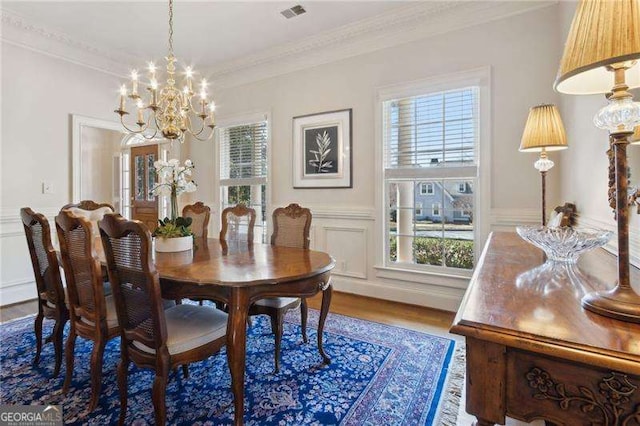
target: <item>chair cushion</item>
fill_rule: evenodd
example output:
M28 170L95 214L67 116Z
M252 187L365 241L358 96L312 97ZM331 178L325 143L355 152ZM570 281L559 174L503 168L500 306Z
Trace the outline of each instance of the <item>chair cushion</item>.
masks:
M301 299L290 297L274 297L270 298L266 298L258 300L255 304L256 305L269 307L279 309L286 307L290 305L299 303Z
M170 356L185 352L211 342L225 335L227 324L227 313L208 306L199 306L187 304L183 304L168 308L165 312L167 335L167 345ZM139 342L134 342L133 345L137 348L148 353L155 353L155 349L146 346Z
M118 326L118 320L116 311L115 302L113 295L109 295L105 297L106 315L106 322L108 328L112 328ZM85 323L90 325L94 325L94 322L89 320L85 318L81 318L81 321Z
M77 207L72 207L67 210L71 211L74 215L82 217L90 221L92 226L92 231L95 237L99 235L99 231L98 222L102 219L105 214L114 212L110 208L105 206L94 210L87 210L81 209Z

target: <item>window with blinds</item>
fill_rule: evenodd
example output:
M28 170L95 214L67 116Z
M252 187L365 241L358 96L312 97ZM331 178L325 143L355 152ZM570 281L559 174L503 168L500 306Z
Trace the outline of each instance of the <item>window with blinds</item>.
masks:
M440 268L473 269L475 232L474 225L474 207L477 194L479 122L479 87L464 87L458 89L382 101L384 160L384 184L386 201L386 265L398 265L427 269Z
M268 123L265 119L257 122L219 128L220 156L220 175L221 209L242 203L256 210L256 219L254 231L254 238L256 242L266 242L266 208L267 167Z
M236 184L251 184L258 181L266 183L267 171L267 121L262 121L257 123L229 127L221 129L221 176L221 185Z

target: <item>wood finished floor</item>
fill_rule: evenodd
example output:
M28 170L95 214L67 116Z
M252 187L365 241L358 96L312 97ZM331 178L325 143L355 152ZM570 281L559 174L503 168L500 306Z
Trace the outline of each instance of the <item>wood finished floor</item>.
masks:
M329 311L344 315L421 331L430 332L447 333L455 315L454 313L377 299L334 291ZM37 313L37 304L34 300L0 308L0 323ZM309 306L316 309L320 309L321 301L321 294L308 300Z

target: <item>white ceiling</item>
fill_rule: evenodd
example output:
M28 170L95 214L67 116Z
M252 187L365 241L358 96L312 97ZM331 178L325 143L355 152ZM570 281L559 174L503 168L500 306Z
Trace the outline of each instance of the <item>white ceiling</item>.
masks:
M213 67L218 64L257 54L271 48L322 34L328 34L341 27L414 5L419 2L399 1L315 1L293 0L289 1L254 1L238 2L228 1L184 2L178 1L174 5L174 42L176 56L199 69ZM2 9L11 12L48 29L64 33L74 39L98 48L161 63L167 49L168 17L168 2L147 1L143 2L99 2L87 1L65 2L30 2L2 1ZM279 12L297 4L303 5L308 12L288 21Z

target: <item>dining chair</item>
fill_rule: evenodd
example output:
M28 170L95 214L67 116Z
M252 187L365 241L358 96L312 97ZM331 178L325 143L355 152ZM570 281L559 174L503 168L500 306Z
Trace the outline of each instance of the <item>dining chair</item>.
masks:
M199 201L194 204L184 206L182 212L182 216L192 218L191 230L196 237L201 237L206 240L208 235L208 225L210 217L210 208L202 202Z
M279 207L273 211L273 225L274 229L271 239L271 245L277 246L292 247L309 249L309 235L312 216L310 210L302 207L297 204L291 204L286 207ZM275 336L275 371L279 373L280 359L280 349L283 331L283 323L286 312L300 306L302 335L304 343L308 342L306 329L307 323L308 309L306 299L290 297L269 297L257 301L250 307L249 315L267 314L270 318L272 330Z
M92 200L83 200L78 203L70 203L62 207L61 211L65 210L69 210L77 216L83 217L91 222L92 230L94 236L98 236L99 232L97 223L106 213L114 213L115 211L114 207L108 203L98 203Z
M38 313L35 320L34 329L36 337L36 353L34 361L35 366L39 364L42 347L42 326L44 318L55 320L52 334L46 338L45 343L53 342L55 355L55 366L53 376L57 377L61 368L63 349L63 333L65 325L69 318L69 312L66 305L65 290L62 283L57 255L52 244L50 227L48 221L44 215L34 212L31 208L25 207L19 211L24 228L34 273L38 296Z
M222 224L219 239L226 242L234 241L240 243L246 243L249 245L253 245L254 228L256 217L256 211L241 203L235 206L226 208L222 211L221 218Z
M92 234L95 238L99 236L98 221L106 214L115 212L114 207L108 203L99 203L92 200L83 200L79 202L67 204L61 208L60 212L68 210L77 216L82 217L90 221ZM104 269L103 281L108 283L108 278L106 274L106 269ZM106 294L110 294L110 288L106 287Z
M123 425L126 417L127 403L127 384L128 368L131 361L138 367L156 370L152 393L156 425L164 425L166 421L165 393L169 372L178 366L202 360L218 352L224 345L226 340L227 314L212 307L187 304L178 304L164 311L159 281L159 276L152 259L151 246L151 236L147 227L141 221L129 221L117 214L108 214L99 223L119 323L121 327L121 359L118 365L118 381L121 407L119 424Z
M113 213L115 210L112 204L106 203L98 203L92 200L83 200L77 203L70 203L63 206L61 210L73 208L76 208L88 211L94 211L103 208L109 208Z
M55 219L63 267L65 273L71 326L66 345L66 372L62 393L67 394L72 379L74 364L75 343L77 336L93 341L94 345L90 361L91 395L88 412L93 411L97 406L101 390L103 355L107 341L120 334L113 295L105 296L102 268L94 248L94 240L91 223L86 219L76 215L67 209L61 211Z

